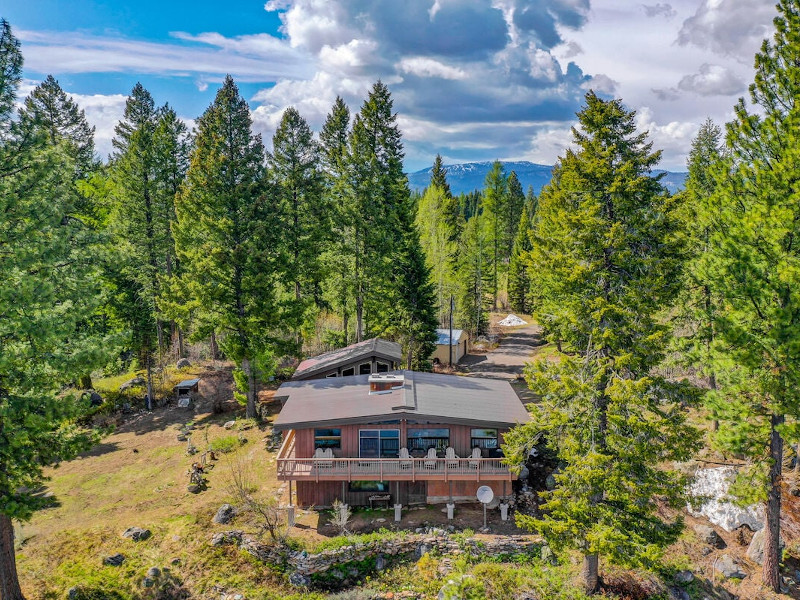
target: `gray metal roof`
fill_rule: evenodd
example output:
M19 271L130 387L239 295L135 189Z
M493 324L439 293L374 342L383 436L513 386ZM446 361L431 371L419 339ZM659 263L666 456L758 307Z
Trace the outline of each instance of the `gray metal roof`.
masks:
M336 368L340 365L349 363L360 358L373 355L387 359L394 362L400 362L402 358L402 352L400 344L395 342L378 338L373 338L346 347L330 351L304 360L298 366L292 378L297 379L305 378L316 373Z
M186 380L182 381L175 386L174 385L174 389L189 389L197 385L200 380L200 378L194 379Z
M450 332L449 328L440 328L435 330L438 337L437 341L437 345L458 345L460 342L463 334L463 330L459 329L453 329L453 336L451 341L450 336Z
M425 421L433 423L453 423L500 427L528 421L528 413L507 381L408 371L399 371L404 377L403 388L377 394L369 394L369 375L285 382L275 394L288 398L274 424L275 429L288 429L405 419Z

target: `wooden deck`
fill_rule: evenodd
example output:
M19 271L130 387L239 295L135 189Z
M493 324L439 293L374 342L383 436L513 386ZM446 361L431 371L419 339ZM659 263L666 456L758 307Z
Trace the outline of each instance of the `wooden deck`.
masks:
M295 458L294 430L288 432L278 454L277 463L277 478L281 480L304 481L360 481L367 480L390 481L511 481L517 478L499 458L469 458L447 459L411 458L407 459L391 458L374 459L356 458Z

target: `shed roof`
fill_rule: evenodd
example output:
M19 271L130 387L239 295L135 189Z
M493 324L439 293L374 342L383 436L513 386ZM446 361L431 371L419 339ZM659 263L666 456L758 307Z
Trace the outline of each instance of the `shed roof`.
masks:
M373 338L309 358L301 362L293 375L292 379L302 379L317 373L335 368L342 364L346 364L363 357L374 355L395 362L400 362L402 358L401 344L378 338Z
M405 419L436 423L448 423L498 427L509 426L530 420L528 414L508 381L408 371L399 371L405 378L401 388L378 394L369 394L369 375L285 382L275 394L287 398L284 407L274 423L275 429L291 429Z
M199 383L200 379L199 378L195 379L186 380L182 381L175 386L174 385L174 389L191 389Z
M458 345L461 341L462 336L464 332L460 329L452 329L453 336L451 340L450 336L450 332L449 328L440 328L435 330L438 336L437 345L447 345L449 344L454 346Z

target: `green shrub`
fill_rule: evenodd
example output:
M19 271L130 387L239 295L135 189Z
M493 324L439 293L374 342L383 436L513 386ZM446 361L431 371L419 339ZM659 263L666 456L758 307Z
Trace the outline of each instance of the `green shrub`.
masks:
M216 452L223 453L229 453L234 451L241 445L238 436L233 435L231 436L226 436L215 439L210 445L210 449Z

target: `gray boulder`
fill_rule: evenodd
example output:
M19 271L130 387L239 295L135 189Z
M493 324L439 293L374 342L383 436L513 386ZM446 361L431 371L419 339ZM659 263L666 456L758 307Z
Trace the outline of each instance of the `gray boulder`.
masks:
M144 378L137 376L120 385L119 390L123 391L139 386L144 386L146 382L145 382Z
M754 534L746 552L747 557L754 562L760 565L763 564L764 556L765 534L765 530L761 529ZM779 544L781 551L785 546L784 541L781 537Z
M308 587L311 582L309 577L303 574L297 572L293 572L289 577L289 582L292 586L299 587Z
M720 549L725 549L726 544L719 534L711 527L703 524L694 525L694 529L701 541L714 547Z
M720 573L727 578L732 578L743 579L746 577L746 573L741 568L739 564L731 558L727 553L714 562L714 570Z
M137 527L131 527L126 530L121 536L132 540L137 542L146 540L152 535L150 530Z
M242 530L232 530L230 531L217 533L213 535L211 540L210 545L215 546L230 545L235 544L237 545L241 543L244 533Z
M226 503L221 506L213 518L213 522L219 524L227 524L231 522L235 516L236 512L235 508L231 505Z
M191 367L192 366L190 361L186 358L182 358L177 361L176 366L178 369Z
M674 578L674 582L681 585L685 585L692 582L695 578L693 573L689 570L682 570L675 574Z
M118 553L113 555L106 557L102 561L104 565L111 566L119 566L123 564L125 557L120 553Z

